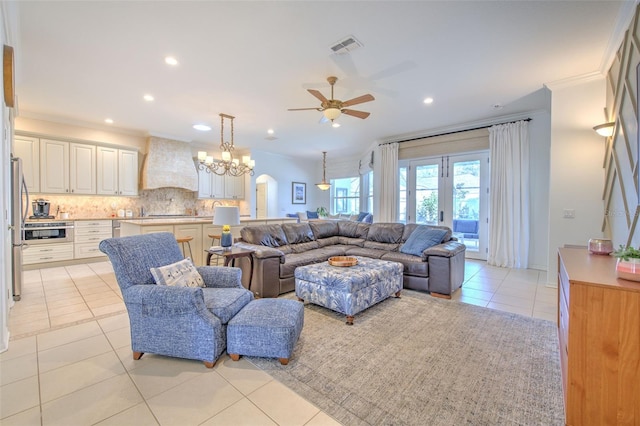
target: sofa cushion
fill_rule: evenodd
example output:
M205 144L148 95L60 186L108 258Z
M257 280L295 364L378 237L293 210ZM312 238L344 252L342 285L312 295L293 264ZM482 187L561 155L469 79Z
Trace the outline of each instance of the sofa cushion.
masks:
M350 247L346 249L346 254L349 256L359 256L371 258L375 259L379 259L389 251L384 250L380 250L371 248L357 247Z
M208 310L212 312L215 316L219 318L222 324L226 324L246 305L254 298L252 293L243 288L207 288L203 290L203 296L205 304Z
M310 226L309 223L286 223L282 225L282 230L284 231L288 244L294 244L303 243L315 240L315 238Z
M338 221L315 221L309 223L310 228L314 235L316 240L321 238L325 238L339 235Z
M366 240L363 238L354 238L343 236L339 236L338 238L339 244L350 246L363 247Z
M363 247L369 249L381 250L388 251L398 251L400 244L396 243L384 243L366 240L364 243Z
M381 257L382 260L395 261L403 264L404 268L403 274L422 277L428 277L428 262L422 261L421 257L411 255L399 252L388 252Z
M288 244L285 233L282 228L282 225L277 224L275 225L264 225L247 227L241 228L241 238L245 241L251 244L268 246L269 247L280 247Z
M319 248L319 245L317 241L310 241L308 242L296 244L290 244L289 247L290 247L292 252L295 253L300 253Z
M341 237L336 236L333 236L329 237L317 239L318 247L323 247L336 245L340 244L340 239Z
M319 217L318 213L316 212L308 211L306 212L307 218L308 219L318 219Z
M342 221L338 221L339 235L342 236L354 238L367 238L368 231L371 225L357 222L353 221L344 221L340 220Z
M442 229L435 229L428 226L418 226L413 232L406 241L400 248L400 252L417 256L422 256L422 253L428 248L441 243L446 234L446 231Z
M377 223L369 225L368 237L366 237L368 241L380 242L383 243L400 243L402 238L405 224L400 223Z
M327 260L324 253L320 250L314 250L301 253L291 253L286 256L284 264L280 264L280 278L293 277L295 269L300 266L321 262Z
M150 271L154 278L156 284L161 285L181 287L205 287L204 281L189 257L172 264L155 268L150 268Z

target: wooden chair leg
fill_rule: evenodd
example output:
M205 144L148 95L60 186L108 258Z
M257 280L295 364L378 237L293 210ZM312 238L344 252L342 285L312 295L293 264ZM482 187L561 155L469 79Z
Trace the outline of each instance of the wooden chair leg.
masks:
M238 354L229 354L230 358L234 361L238 361L240 359L240 355Z
M288 365L289 359L287 358L279 358L279 363L280 361L281 365Z
M145 354L142 352L133 352L133 358L134 360L138 360Z
M213 368L215 366L216 362L216 361L211 362L205 361L203 361L204 364L206 368Z

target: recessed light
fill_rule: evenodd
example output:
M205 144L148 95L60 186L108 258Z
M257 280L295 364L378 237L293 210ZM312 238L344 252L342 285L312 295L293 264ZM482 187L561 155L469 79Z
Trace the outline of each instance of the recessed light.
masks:
M168 57L165 57L165 63L169 65L175 66L178 65L178 62L176 58L170 56L166 56Z
M269 129L268 128L267 133L271 135L274 134L274 130L273 129Z
M193 128L200 131L210 131L211 129L211 127L207 125L203 124L196 124L192 126L194 127Z
M340 123L336 122L333 122L332 125L333 128L337 128L341 126Z
M104 122L108 124L112 124L114 123L113 119L109 118L107 118L103 121L106 121Z
M149 102L154 101L154 97L153 96L149 94L145 94L143 97L145 101Z
M430 104L433 103L434 99L430 97L426 97L428 98L425 98L423 102L426 104Z

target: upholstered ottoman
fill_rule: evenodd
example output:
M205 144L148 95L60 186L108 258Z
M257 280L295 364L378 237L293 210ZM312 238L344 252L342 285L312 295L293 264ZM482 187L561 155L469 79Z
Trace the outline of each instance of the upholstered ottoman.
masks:
M346 325L352 325L356 314L393 295L399 298L403 285L403 267L401 263L357 256L357 265L349 267L333 266L326 262L302 266L295 269L295 291L299 301L307 301L346 315Z
M261 357L269 357L278 358L282 365L287 365L300 334L303 326L304 316L303 304L295 300L266 298L252 301L248 304L227 323L227 351L233 361L238 361L241 355Z

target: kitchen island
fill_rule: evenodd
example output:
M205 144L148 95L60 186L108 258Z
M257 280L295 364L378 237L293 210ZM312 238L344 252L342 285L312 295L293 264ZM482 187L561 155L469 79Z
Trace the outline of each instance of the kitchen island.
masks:
M156 232L172 232L177 238L190 236L194 238L190 242L193 257L193 261L196 266L203 266L206 262L206 256L204 250L208 248L212 245L212 241L209 235L221 235L222 231L221 226L212 224L212 217L192 216L187 217L151 218L141 218L126 220L120 220L120 236L138 235ZM231 226L231 232L234 239L240 237L240 231L243 227L248 226L266 224L272 224L293 223L297 222L297 218L266 218L262 219L246 218L240 217L240 225L235 226ZM215 245L219 245L219 241L215 241Z

